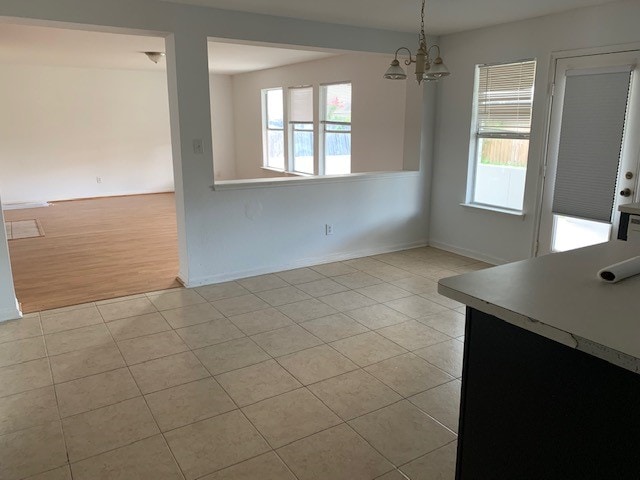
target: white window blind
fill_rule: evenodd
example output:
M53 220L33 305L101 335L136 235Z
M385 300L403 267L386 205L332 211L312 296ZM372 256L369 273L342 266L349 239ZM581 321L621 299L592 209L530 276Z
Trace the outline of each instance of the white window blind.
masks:
M526 137L530 133L536 61L524 61L515 63L499 65L480 66L479 71L477 99L477 134L481 136L499 136L507 134L511 136L520 134Z
M616 192L616 188L630 84L631 68L626 66L613 71L610 67L601 71L571 71L567 73L554 195L553 212L557 214L605 222L611 221Z
M290 123L313 123L313 88L311 87L290 88L290 117L289 119Z

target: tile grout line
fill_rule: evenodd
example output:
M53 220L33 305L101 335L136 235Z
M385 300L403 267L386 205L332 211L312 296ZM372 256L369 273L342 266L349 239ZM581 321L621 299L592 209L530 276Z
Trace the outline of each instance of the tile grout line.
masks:
M199 347L192 347L186 344L187 348L195 354L195 351L219 345L243 338L249 338L263 351L265 350L251 337L265 333L269 333L288 328L290 328L297 325L302 327L303 329L323 343L330 346L339 353L344 356L344 354L336 349L332 344L346 339L351 338L368 333L374 332L381 336L385 339L406 350L405 352L395 355L371 364L369 364L362 368L368 367L387 360L393 358L409 353L413 353L416 356L415 351L449 342L458 338L456 337L452 337L448 334L441 332L436 329L435 330L449 338L445 340L431 344L422 346L411 351L400 344L379 333L379 330L386 328L395 326L414 321L422 324L419 320L408 317L407 320L391 325L382 327L378 329L371 329L357 320L349 317L357 323L368 329L368 331L355 334L332 341L328 342L321 339L301 325L306 322L323 318L333 315L333 314L324 316L297 323L293 325L282 327L280 327L253 335L247 335L243 332L243 337L238 337L238 338ZM197 324L192 325L185 327L173 328L169 323L170 329L159 332L149 333L126 339L116 340L115 339L108 328L107 329L115 345L119 348L118 341L125 341L166 332L179 330L183 328L189 328L190 326L201 325L217 320L223 320L221 319L213 319L215 320L210 320ZM97 348L109 346L110 344L106 343L99 345L94 345L80 349L53 355L47 355L47 358L54 358L73 353L91 349L92 348ZM172 353L133 364L124 363L127 367L136 365L140 365L145 363L163 358L166 358L183 352ZM62 382L54 382L55 385L66 383L88 377L97 375L125 367L120 367L93 374L87 375ZM315 347L309 347L299 350L275 357L265 351L266 354L275 359L291 354L300 352ZM456 378L455 376L443 370L417 354L417 356L432 366L445 373ZM39 359L33 359L6 366L12 366L39 360L46 357L42 357ZM62 333L87 327L86 326L59 332L56 333ZM138 317L140 315L136 315L129 317L125 317L119 320L134 318ZM40 335L44 338L45 348L46 346L46 335ZM219 374L226 373L237 370L236 368ZM35 390L36 389L31 389L19 393L23 393L27 391ZM102 323L106 325L108 322L103 321ZM99 323L92 325L87 325L92 326L99 325ZM177 307L181 309L186 307ZM162 312L153 312L157 314ZM37 337L28 337L32 339ZM434 328L426 325L429 328ZM377 305L383 305L382 303ZM227 320L231 321L226 317ZM456 310L448 309L454 311Z
M56 409L58 413L58 420L60 427L60 431L62 439L62 443L65 451L66 463L65 465L67 466L70 473L71 479L73 480L73 474L71 471L69 453L68 447L64 430L64 423L61 415L60 406L57 389L55 387L55 381L52 368L50 359L48 353L48 347L45 340L43 335L43 341L45 348L45 352L51 378L51 386L53 390L54 396L56 403ZM40 314L38 316L40 324L41 331L43 331L42 322L42 318ZM55 467L60 468L61 466Z
M284 461L271 445L260 431L247 416L235 399L231 395L223 385L212 375L213 379L227 396L233 403L236 407L236 409L254 429L260 436L265 443L271 450L272 452L276 454L286 467L293 474L295 478L299 480L297 476L293 473L288 465ZM269 452L264 452L260 454L225 467L221 469L210 472L202 476L210 475L211 474L225 469L260 456L265 454ZM198 360L205 370L211 374L207 368L202 362L197 355L193 354ZM193 425L194 423L198 423L198 421L192 423L188 425ZM264 352L269 356L268 352ZM223 413L215 416L223 415ZM271 360L275 360L272 357ZM229 411L224 413L230 413ZM261 347L258 345L259 349ZM164 431L163 434L164 437Z
M23 339L15 340L11 340L8 342L24 340L31 338L37 338L41 337L45 347L45 352L48 364L52 383L51 385L54 389L54 391L56 394L56 400L58 412L58 415L60 423L62 424L62 418L60 418L60 414L59 403L57 397L57 392L55 388L56 384L53 378L52 366L51 365L50 358L52 358L49 354L48 350L48 346L46 340L46 336L43 329L42 324L42 318L43 317L39 316L39 320L41 331L42 333L39 335L31 337L27 337ZM188 344L186 345L189 352L193 353L194 355L197 359L200 364L214 380L227 394L228 396L228 392L219 384L215 378L215 377L209 370L202 362L195 352L197 350L201 350L205 348L214 347L221 344L226 343L230 341L237 340L235 339L230 339L232 340L227 340L224 342L219 342L211 345L207 345L203 347L193 348L189 345ZM407 352L402 353L388 358L375 363L364 367L357 365L357 369L351 371L364 370L367 374L371 375L370 373L366 372L365 368L375 364L378 363L384 362L390 358L394 358L398 356L405 355L410 352L415 354L414 352L417 350L435 345L441 344L456 339L456 337L452 337L450 335L443 332L439 332L451 338L447 339L449 340L443 340L442 342L438 342L434 344L428 345L411 350L407 349ZM313 348L315 348L321 345L327 345L335 351L342 356L344 356L345 355L338 351L330 343L319 338L318 339L321 343L318 345L312 347L308 347L300 350L298 350L295 352L290 352L291 354L304 351ZM332 377L329 377L318 382L314 382L313 384L306 385L302 385L299 389L303 388L307 390L308 391L324 405L331 411L333 411L320 399L313 394L308 387L315 384L335 377L350 372L344 372L346 373L339 374ZM134 382L136 385L140 394L143 398L147 407L151 413L151 411L146 401L145 394L142 393L136 380L131 371L131 366L133 366L125 362L125 365L129 372L129 373L134 380ZM106 325L104 326L106 327L113 342L120 353L121 356L124 357L123 356L118 343L113 336L111 330L107 327L107 323L102 316L102 312L98 310L102 319L102 323ZM166 318L162 314L163 311L176 310L183 308L185 308L192 305L183 305L179 307L168 308L163 310L159 310L157 306L152 302L152 306L153 305L155 309L155 313L160 313L166 322ZM283 369L291 374L277 359L289 354L287 354L278 356L279 357L274 357L274 356L265 351L266 355L272 360L276 360L274 361ZM298 322L292 318L285 314L284 315L286 316L291 320L293 321L295 325L290 325L293 326L298 325L300 326L311 335L317 338L314 334L305 328L302 324L306 322ZM376 329L371 329L354 318L351 317L353 321L364 326L367 330L367 332L363 332L359 334L351 335L354 336L370 332L374 332L378 333ZM264 351L264 350L260 345L256 343L254 339L247 335L242 335L244 336L239 338L247 338L262 351ZM54 332L46 335L54 335L58 333L61 333L89 326L93 326L91 325L86 325L84 326L71 329L63 330L62 330L58 332ZM210 305L212 305L213 308L217 310L215 306L212 304L213 300L211 301L207 300L204 296L200 295L194 288L194 293L201 297ZM240 408L241 407L238 408L243 414L247 420L251 423L261 436L263 435L261 433L246 416L242 410L242 408L245 408L249 406L248 404L247 406ZM269 304L269 308L275 308L279 310L278 307L280 307L291 304L296 303L297 303L297 301L295 302L291 302L276 306ZM451 376L454 377L449 382L445 382L442 384L432 387L421 392L418 392L416 395L432 389L432 388L436 388L439 386L449 383L453 381L455 377ZM431 281L437 282L437 279L432 279L419 274L414 274L414 273L407 270L410 274L423 277L424 278L426 278ZM438 370L442 371L442 369L441 369L435 365L431 364L430 362L425 359L421 357L419 357L419 358ZM418 319L409 318L403 322L398 322L400 323L396 324L390 326L397 325L411 321L417 321L420 323ZM416 408L426 415L430 418L431 418L435 421L440 424L437 420L432 417L426 412L423 411L423 410L416 406ZM364 294L357 292L357 289L350 288L346 287L348 289L344 292L355 292L366 296L368 295ZM161 431L158 424L156 419L155 418L152 413L151 414L158 429L163 436L164 438L164 432ZM447 311L458 311L455 309L459 307L450 307L443 305L444 309L445 307ZM320 301L326 304L320 297L315 297L311 296L310 298L306 300L316 300ZM77 350L74 350L53 356L53 357L63 355L65 354L83 350L85 349L81 349ZM410 397L406 397L403 395L399 395L401 396L401 400L397 400L399 401L394 403L397 403L401 401L406 400L415 395L411 395ZM161 357L155 358L148 360L149 361L158 360L156 359L165 358L176 354L172 354L170 355L166 355ZM403 348L404 350L404 347L403 347L396 342L382 335L382 337ZM402 288L395 285L391 282L393 281L389 281L382 279L382 283L387 283L391 285L393 285L399 288ZM156 333L163 333L161 332L156 332L152 334L149 334L140 335L131 338L138 338L146 336L155 334ZM373 305L380 305L380 304L384 305L384 302L380 302L375 299L371 299L376 303ZM170 324L169 323L170 329L171 330L165 330L165 332L168 331L174 331L179 330L175 328ZM233 323L229 318L229 317L221 312L218 312L222 314L223 318L228 319L233 325ZM87 351L90 348L98 348L104 345L97 345L95 346L86 347ZM74 311L81 310L81 308L75 310L71 310L68 312L56 312L61 314L68 313ZM340 425L343 423L347 423L348 426L348 421L342 420L340 416L336 414L338 418L343 421L338 425ZM282 280L289 285L297 289L297 285L290 284L283 279L280 280ZM260 292L250 292L250 295L251 294L259 298L261 298L255 293L261 293L262 291ZM88 306L85 308L89 309L93 307L97 309L97 305L93 304L93 305ZM270 398L274 398L278 396L283 395L290 392L285 392L280 394L273 397L268 397ZM345 311L339 311L339 313L344 314L348 316L348 311L344 312ZM81 378L86 378L93 375L88 375L80 378L71 380L69 381L77 380ZM273 330L269 330L266 332L260 332L263 333L271 332L276 331L280 329L275 329ZM233 398L229 396L234 403L234 405L238 406L234 399ZM372 412L368 412L364 414L360 416L366 415L370 413L372 413L378 410L373 410ZM63 440L65 443L65 450L66 448L66 440L64 437L64 431L63 433ZM140 315L133 315L135 316L127 317L123 317L122 319L135 317ZM170 388L174 388L176 386L172 386L164 389L158 391L160 391L165 390ZM251 310L253 311L251 312L246 312L248 313L252 313L252 312L262 310L263 309L260 309L256 310ZM130 399L127 399L120 402L116 402L112 405L114 405ZM222 372L224 373L228 373L232 371L238 370L239 369L235 369L227 372ZM19 362L18 364L26 363L29 361L24 361L26 362ZM276 449L272 448L272 452L273 450L277 455ZM64 418L69 418L74 416L76 415L72 415ZM303 437L300 439L294 441L303 440L301 439L306 438L308 437ZM395 268L401 268L394 265L391 265ZM355 269L364 273L368 273L361 270ZM360 417L354 417L354 419L348 420L351 421ZM419 294L412 294L416 296L422 296ZM395 390L387 385L387 387L391 388L392 391L396 391ZM165 437L165 445L166 443L169 449L168 443L167 443ZM67 453L67 462L69 462L68 457L68 450ZM283 459L278 456L282 462L287 463L282 460ZM178 466L177 461L174 456L174 460ZM181 289L175 289L173 290L180 291L182 290ZM26 391L24 392L20 392L16 394L19 394L27 392ZM324 278L332 279L332 277L326 277ZM274 289L270 289L269 290L265 290L263 291L276 290ZM143 440L142 438L141 440L137 440L136 442L131 442L133 443ZM287 445L282 445L284 446L279 447L277 448L282 448ZM106 372L101 372L99 373L94 375L97 375L101 373L105 373ZM196 380L193 382L196 382L203 379L198 379L200 380ZM453 268L449 266L449 269L453 270ZM144 296L149 300L150 300L148 296ZM276 287L276 289L279 288L285 288L283 287ZM107 452L103 452L99 454L96 455L99 455ZM315 319L310 319L306 321L310 321ZM203 323L207 323L210 321L205 321L207 322L201 322ZM434 328L427 325L426 324L427 327L432 328ZM197 423L197 421L190 424L187 425L190 425L194 423ZM426 300L433 301L427 298L426 298ZM114 319L114 321L117 320L122 320L120 319ZM385 327L381 327L381 328L385 328L388 326L383 326ZM11 365L7 365L10 366L15 365L17 364L13 364ZM30 390L26 390L29 391L34 390L36 389L32 389ZM413 406L413 404L409 399L409 401ZM233 297L225 297L228 298L235 298ZM139 362L142 363L146 363L147 361L143 362ZM443 269L448 269L445 267L443 267ZM100 323L97 323L93 325L97 325ZM342 340L343 339L339 339L335 341ZM431 452L427 452L429 453L423 454L426 455ZM344 338L350 338L351 336L347 337ZM377 378L375 375L372 377ZM450 431L447 427L443 425L446 428ZM123 446L119 447L116 448L122 448ZM380 378L376 380L380 381ZM187 382L187 384L189 383L193 383L191 382ZM349 426L353 431L353 428ZM310 436L315 434L316 433L309 435ZM329 316L328 314L324 317ZM316 317L319 318L324 318L322 317ZM9 343L7 342L1 342L4 343ZM68 383L66 382L60 382L63 383ZM264 400L259 400L262 401L267 399L262 399ZM452 442L456 441L457 440L453 440ZM435 329L433 329L437 331L439 330ZM386 385L383 381L382 383ZM185 385L183 384L185 383L181 384L179 385ZM287 327L282 327L285 328L289 328ZM243 368L247 368L245 367L240 367ZM87 413L85 412L80 412L83 413ZM439 447L439 448L443 448L444 446L443 447ZM306 283L310 283L312 282L308 282ZM116 303L118 302L114 302L112 303ZM40 359L36 359L34 360L38 360ZM259 362L257 363L261 363L263 362ZM254 403L258 403L260 402L256 402ZM387 405L387 407L389 406L391 405ZM98 408L102 408L104 407L100 407ZM380 408L384 408L386 407L382 407ZM213 417L209 417L207 418L211 418ZM176 428L180 428L182 427L178 427ZM330 427L328 428L332 428L334 427ZM433 303L437 303L437 300L436 302ZM437 315L437 312L436 314L433 315ZM306 301L302 300L300 301ZM12 395L7 396L8 397ZM351 267L354 268L356 267ZM352 272L355 273L357 272ZM376 275L371 275L374 276ZM375 284L378 285L380 284ZM407 292L410 293L412 292ZM405 298L407 297L402 297ZM268 303L270 302L265 302ZM280 312L283 313L285 312ZM193 325L188 325L191 326ZM113 370L108 370L111 371ZM443 372L446 373L448 372ZM252 405L254 404L249 404ZM225 412L228 413L230 412ZM218 414L221 415L223 414ZM202 420L197 420L200 421ZM320 432L315 432L318 433ZM173 456L173 451L172 454ZM87 457L90 458L92 457ZM411 462L406 462L409 463ZM60 467L55 467L58 468ZM224 467L227 468L229 467Z
M419 347L413 350L409 350L392 340L382 335L376 330L369 329L369 332L363 332L345 337L331 342L327 342L317 337L316 338L324 344L329 346L336 350L340 355L344 356L344 354L335 348L332 344L336 342L351 338L368 333L374 332L381 336L385 339L406 350L406 351L401 353L367 365L363 367L357 366L360 368L364 368L381 363L387 360L411 353L415 355L433 367L446 374L456 379L459 378L454 375L443 370L441 368L416 354L415 351L441 344L458 339L455 337L451 337L446 340L432 344ZM243 337L239 337L235 339L227 340L217 343L200 347L193 348L185 343L189 351L193 352L197 358L196 350L201 350L207 348L213 347L236 340L247 338L251 340L255 344L263 351L273 359L277 361L277 358L292 354L297 353L313 348L320 346L321 345L316 345L313 347L309 347L282 355L274 357L263 349L262 347L253 340L252 336L244 335ZM153 361L181 354L186 352L172 353L133 364L128 364L125 360L125 367L119 367L115 368L92 374L87 375L62 382L57 382L56 383L54 379L52 385L59 385L90 377L95 376L117 370L127 367L128 368L132 366L139 365ZM43 359L46 358L50 361L49 359L58 357L72 353L79 352L93 348L97 348L109 346L111 344L105 343L107 344L95 345L91 346L80 349L62 353L51 356L43 357L36 359L29 360L15 364L10 365L6 366L9 367ZM307 332L315 337L315 335L299 324L289 326L277 328L273 330L266 331L260 333L269 333L273 332L287 328L290 328L297 325L302 327ZM179 330L172 327L171 326L171 330L167 330L160 332L142 335L128 339L124 339L121 341L127 340L131 340L137 338L141 338L147 336L154 335L158 333L165 333L169 331L174 331ZM0 398L4 398L24 393L42 388L43 387L38 387L31 389L25 390L17 393L5 396ZM225 373L229 373L237 370L264 362L257 362L257 363L234 369L211 376L221 375ZM114 345L118 348L119 352L121 352L118 343L107 328L113 341ZM413 319L409 319L407 320L390 326L394 326L413 321L418 321ZM157 391L165 390L173 387L168 387ZM438 332L448 336L449 335L442 332ZM135 318L136 316L124 318ZM354 319L352 319L358 323L361 323ZM209 323L210 321L201 323ZM187 327L179 327L182 328L189 328ZM326 318L324 317L317 317L320 318ZM35 337L28 337L31 338L37 338ZM45 349L46 347L46 340L45 343ZM184 308L183 306L178 308ZM304 321L299 323L305 323ZM63 331L58 333L64 333ZM154 394L155 392L149 392ZM380 327L383 328L388 328L386 327ZM202 366L206 369L206 367ZM183 342L182 338L180 337Z
M359 434L349 423L352 421L383 409L387 408L398 403L406 401L428 417L455 435L457 440L458 435L429 414L412 403L409 398L397 392L391 387L387 385L379 379L365 370L366 367L359 367L358 369L352 370L308 385L302 384L301 387L269 397L247 405L240 407L240 410L264 401L276 398L298 390L304 389L320 402L342 422L302 437L282 445L276 449L272 447L272 448L277 454L277 450L325 431L339 426L345 424L358 436L369 445L392 465L396 468L400 467L396 465L381 452L377 449L366 439ZM361 370L368 374L389 388L400 396L400 399L387 405L381 407L357 416L347 420L345 420L320 398L311 391L308 387L326 380L350 373ZM296 379L295 375L284 366L277 363ZM438 449L433 450L425 453L419 457L418 457L409 461L413 461L422 456L428 454ZM257 427L247 418L254 427L260 433ZM431 389L428 389L416 394L422 393ZM432 388L436 388L442 384L432 387ZM266 443L271 446L269 442ZM277 362L276 358L273 359ZM454 379L450 380L454 382ZM444 383L450 383L449 381Z
M388 405L382 407L349 420L345 420L336 412L319 397L310 390L306 384L302 387L321 403L341 421L341 423L334 425L300 438L278 447L280 449L292 444L303 440L328 430L344 425L360 438L382 457L393 466L396 467L394 463L373 446L370 442L356 431L349 423L352 420L385 408L405 400L403 397L399 400ZM389 472L384 472L383 475L387 473ZM363 371L363 368L359 369ZM351 373L350 371L345 373Z
M409 396L405 396L388 385L383 381L371 373L366 370L366 368L379 364L391 359L406 355L413 352L409 351L401 353L367 365L363 366L356 364L341 352L337 350L329 343L325 343L287 354L275 358L265 351L249 337L242 337L250 340L270 358L262 361L216 374L212 374L199 358L194 350L185 351L164 356L148 360L143 362L130 365L126 364L123 366L84 376L69 380L64 382L52 383L51 387L55 388L55 386L93 377L118 370L128 369L140 391L142 396L158 393L177 387L186 385L200 381L208 377L192 380L145 393L140 389L135 378L130 370L131 367L183 354L188 352L193 353L203 368L207 371L208 375L212 378L224 389L219 383L215 377L247 368L271 361L275 361L278 365L284 369L302 385L295 389L312 386L337 377L360 370L376 379L406 400L414 396L452 382L459 379L444 371L418 356L420 358L431 366L452 377L451 379L441 384L426 389ZM322 346L327 346L333 349L337 353L346 358L356 365L357 368L349 371L337 374L309 384L303 384L297 377L278 361L278 358L316 348ZM84 411L76 413L63 417L60 414L60 420L62 420L98 410L106 407L120 404L137 397L131 397ZM272 399L294 390L289 391L281 393L250 403L238 408L245 408L256 404L268 399ZM0 398L7 398L48 387L46 386L27 390ZM7 433L13 433L25 430L33 427L26 427ZM198 422L196 421L166 431L170 431ZM222 343L200 348L196 350L222 345ZM221 414L217 414L206 418L212 418ZM241 338L230 340L231 341L240 340Z
M197 360L200 365L207 371L212 379L221 389L233 403L237 409L234 411L239 411L240 413L255 430L260 436L263 440L271 449L285 465L289 470L289 468L271 446L264 436L262 434L246 415L236 401L224 387L223 385L218 382L214 375L211 374L211 373L191 347L187 344L190 353L192 353ZM160 430L162 436L167 446L171 452L175 462L176 462L184 477L186 478L186 475L178 461L167 439L165 434L170 431L176 430L176 429L185 427L189 425L192 425L201 421L204 421L227 413L231 413L233 410L230 412L226 412L210 417L206 419L201 419L186 425L184 425L175 429L164 432L160 429L159 424L158 427ZM269 452L264 452L260 454L250 458L242 460L242 461L215 471L216 472L232 466L265 454ZM248 339L255 343L250 337L246 336L244 337ZM204 476L211 474L215 472L207 472ZM264 352L269 356L268 352ZM260 348L260 345L255 344ZM150 407L147 408L151 410ZM294 475L297 479L298 477ZM146 397L145 400L146 403ZM226 342L221 342L224 343ZM207 347L202 347L205 348ZM152 415L153 417L153 412ZM155 421L155 416L154 419Z
M107 329L120 354L124 361L128 372L140 394L150 415L154 422L159 433L162 437L166 446L170 453L174 462L184 479L186 479L186 476L183 471L168 443L157 420L148 404L147 400L142 391L135 377L131 371L130 366L127 362L118 344L108 328ZM145 440L156 435L155 433L154 435L137 440L140 441ZM133 442L117 448L121 448L135 443ZM150 302L153 306L157 309L154 303ZM99 455L106 453L102 451Z
M402 468L414 462L435 452L449 446L454 443L458 442L458 439L456 434L456 439L453 440L439 447L419 456L419 457L415 458L396 467L406 478L410 480L407 474L401 471Z

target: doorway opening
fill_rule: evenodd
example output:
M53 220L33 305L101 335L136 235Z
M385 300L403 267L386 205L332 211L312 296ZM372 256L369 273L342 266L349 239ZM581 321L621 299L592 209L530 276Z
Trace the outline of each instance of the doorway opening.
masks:
M1 24L0 35L5 46L0 54L3 71L0 87L3 108L0 113L0 187L16 295L24 313L63 307L101 300L178 287L178 244L166 67L163 60L155 64L143 52L165 50L165 39L161 37L76 30L29 25ZM29 235L29 222L36 222L39 235Z

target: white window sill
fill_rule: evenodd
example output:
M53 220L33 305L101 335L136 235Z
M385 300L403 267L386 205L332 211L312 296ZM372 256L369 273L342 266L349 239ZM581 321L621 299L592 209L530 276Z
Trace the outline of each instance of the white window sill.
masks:
M277 187L321 184L328 183L339 183L363 181L377 180L389 178L420 177L420 171L397 171L395 172L384 172L356 173L345 175L319 176L305 176L252 179L230 180L216 182L211 187L213 191L232 190L237 190L258 188Z
M273 172L277 173L281 173L283 174L287 173L287 172L281 169L273 168L275 167L262 166L261 169L264 170Z
M264 166L260 169L285 175L287 175L305 177L311 177L314 175L312 174L308 174L300 172L282 170Z
M520 210L515 210L493 206L481 204L473 203L461 203L460 205L467 208L472 208L472 209L488 211L496 213L504 214L525 219L525 213Z

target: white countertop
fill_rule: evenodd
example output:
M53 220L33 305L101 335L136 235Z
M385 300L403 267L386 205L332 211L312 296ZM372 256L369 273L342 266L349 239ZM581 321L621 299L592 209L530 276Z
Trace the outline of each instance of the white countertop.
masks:
M627 213L635 215L640 215L640 203L629 203L631 204L620 205L618 208L619 211L623 213Z
M625 280L616 284L608 284L599 280L596 275L600 268L640 255L640 246L618 241L603 244L563 253L553 254L440 280L438 291L445 296L566 345L587 352L640 374L640 275Z

